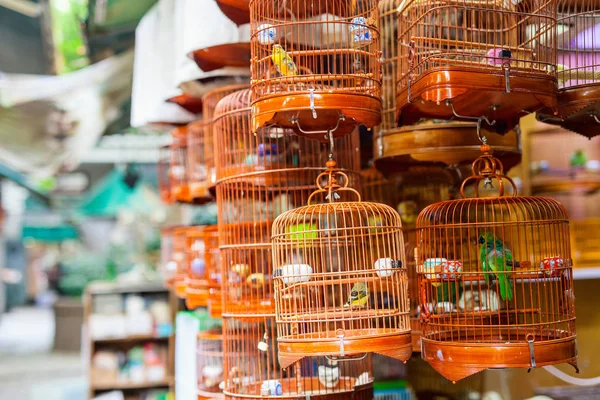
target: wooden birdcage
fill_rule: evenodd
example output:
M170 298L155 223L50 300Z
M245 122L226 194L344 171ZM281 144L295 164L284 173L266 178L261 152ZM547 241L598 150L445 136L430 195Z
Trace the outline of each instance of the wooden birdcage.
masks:
M327 163L328 170L317 177L318 189L307 199L309 205L282 213L274 222L272 230L273 261L278 331L279 361L285 367L309 355L346 357L370 351L406 361L412 353L409 316L408 282L400 217L394 209L383 204L362 202L359 193L348 187L348 180L344 173L336 170L336 162L330 159ZM353 193L359 201L336 201L343 192ZM310 204L322 194L328 202L321 204Z
M283 370L278 362L277 347L274 343L276 331L274 317L256 317L241 321L235 318L223 318L224 332L224 353L225 387L224 392L226 399L259 398L274 398L279 397L303 400L308 399L345 400L349 399L364 400L373 400L372 356L368 355L354 359L341 360L324 357L311 357L297 362Z
M214 120L217 175L217 197L219 220L221 259L223 264L223 280L228 284L225 292L223 315L240 315L273 314L275 306L272 299L271 226L274 219L283 212L305 203L312 191L316 188L315 181L328 157L328 146L318 141L285 133L279 128L263 128L254 134L251 129L250 90L242 90L225 97L217 106ZM359 180L358 174L351 172L359 167L359 144L357 132L334 140L334 147L339 155L340 164L357 185Z
M331 131L337 136L349 133L358 125L373 127L381 122L381 62L378 1L373 0L333 1L291 0L284 2L275 2L263 0L250 0L251 25L252 119L252 131L271 125L294 129L296 133L313 136L321 140L324 132Z
M198 333L197 338L197 360L196 365L198 381L198 400L213 399L223 399L224 397L220 386L224 379L224 372L223 365L224 363L222 326L215 326L215 327Z
M554 115L549 109L537 114L539 120L559 125L588 137L593 137L600 134L600 36L599 32L600 20L600 3L595 0L558 0L557 42L558 52L558 81L559 85L558 104L558 115Z
M362 199L369 202L375 202L385 204L393 208L397 206L400 200L400 179L397 177L386 178L382 173L374 168L372 167L361 171L362 189Z
M166 287L173 288L175 278L177 271L177 262L174 257L174 227L165 227L160 230L161 239L160 256L161 260L159 269L161 276L165 283Z
M187 267L188 261L186 249L188 227L182 227L175 227L172 232L173 237L172 241L172 257L175 264L175 272L167 282L168 286L172 288L177 296L181 298L186 298L186 285Z
M171 133L173 140L170 147L170 153L169 182L171 189L171 193L172 197L175 201L187 203L192 201L188 180L188 155L187 134L188 126L184 125L173 129Z
M508 170L521 162L521 143L520 136L513 130L503 135L489 132L478 132L477 123L436 120L427 120L416 125L406 126L399 129L380 130L373 135L374 141L374 164L376 168L388 174L405 172L413 166L434 165L445 166L464 165L471 164L480 154L481 139L485 137L486 142L494 148L494 153L505 165Z
M492 156L489 147L483 145L483 155L473 163L472 174L461 186L461 199L434 204L424 209L418 216L416 261L419 280L419 309L422 321L422 357L446 378L455 381L488 368L532 368L566 362L577 368L577 358L573 280L568 218L564 206L550 198L516 196L516 187L511 179L504 176L502 164ZM494 189L499 196L480 197L479 193ZM465 192L468 185L476 197L466 199ZM512 185L513 196L504 196Z
M211 196L209 190L210 183L209 176L209 172L205 160L205 138L207 129L209 124L201 120L188 124L187 137L187 143L188 149L187 153L188 159L188 178L191 197L197 200L198 203L202 201L211 201Z
M556 25L557 9L555 0L504 1L500 0L406 0L398 10L399 24L398 38L400 55L397 88L397 121L399 126L412 124L423 118L474 120L485 117L488 127L502 134L514 127L522 116L545 107L557 110L556 37Z
M399 63L398 36L398 6L399 8L403 0L383 0L379 1L381 43L383 76L382 81L381 95L382 99L382 120L378 130L385 131L396 129L396 81L398 74L397 70Z
M214 140L213 129L215 109L220 100L230 94L246 88L250 85L246 84L232 84L207 92L203 97L203 120L205 121L203 133L203 146L204 152L203 159L208 178L208 183L210 187L213 187L216 181L215 160L215 156L216 152L214 146Z
M159 159L157 163L157 175L158 185L160 197L163 202L167 204L172 204L174 201L173 195L171 187L170 171L171 163L171 145L162 146L159 150Z
M212 226L197 226L188 228L186 235L186 258L187 262L186 295L186 304L188 309L207 306L210 290L220 290L220 277L218 245L218 230L216 225Z

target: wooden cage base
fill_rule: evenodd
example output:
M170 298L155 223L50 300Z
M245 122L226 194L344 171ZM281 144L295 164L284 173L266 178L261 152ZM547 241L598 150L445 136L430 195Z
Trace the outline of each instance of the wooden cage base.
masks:
M454 115L451 107L444 102L450 100L456 113L461 116L479 117L484 116L497 122L491 127L484 122L484 128L504 134L517 125L520 119L527 112L533 112L542 108L557 109L557 79L550 75L530 74L523 72L510 72L510 92L506 91L505 75L502 71L486 71L457 67L429 71L411 84L410 92L405 88L397 94L397 118L398 126L416 124L421 118L460 119Z
M347 93L314 92L314 109L318 118L314 117L310 107L311 102L309 93L283 93L264 97L252 104L252 132L257 132L261 127L275 125L285 129L290 129L300 135L311 137L318 140L327 141L324 130L332 130L338 126L333 133L333 137L341 137L351 132L359 125L364 125L369 128L379 125L381 121L381 100L367 95ZM310 134L300 132L293 120L297 120L299 125L304 132L317 132ZM339 120L341 114L346 118L343 122Z
M186 305L188 309L193 309L199 307L206 307L208 304L209 290L207 287L203 288L195 287L188 283L185 288L185 295Z
M236 302L228 301L223 309L223 314L225 314L229 317L238 317L242 318L246 317L251 318L262 315L275 315L275 304L273 299L248 299Z
M199 387L197 393L197 399L200 400L205 400L216 399L221 400L225 398L225 397L222 391L213 392L206 390L204 390Z
M412 340L410 332L406 330L396 330L384 328L373 328L348 331L344 331L343 346L343 356L340 339L334 331L292 336L278 337L278 356L281 367L286 368L305 357L314 356L330 356L341 357L363 354L367 352L373 352L403 361L407 361L412 354Z
M469 341L447 341L432 340L422 336L422 358L443 376L452 381L457 381L486 369L499 368L532 368L532 361L529 343L521 338L519 341L511 340L510 334L491 342L487 337L475 338L469 335ZM571 364L578 373L576 336L549 340L535 340L533 344L536 367L564 363Z
M288 378L281 380L282 392L282 396L261 396L260 391L262 382L256 382L244 387L244 393L235 393L227 389L223 391L225 399L244 399L253 398L260 399L269 398L306 400L308 396L312 400L373 400L373 384L371 383L355 386L356 378L340 376L338 386L333 388L325 388L319 381L317 377L301 377L299 382L294 379ZM299 389L299 384L304 386Z
M175 294L178 298L185 299L186 297L187 286L184 279L180 279L175 282L174 287Z
M209 295L207 303L208 312L210 317L218 319L222 318L222 295L220 291L215 291L211 288Z
M287 188L291 186L300 186L300 188L293 187L297 190L304 187L307 192L314 190L314 181L317 174L311 175L306 169L301 167L288 169L284 170L280 169L272 169L262 166L246 166L239 165L227 167L223 169L221 182L230 182L235 179L235 183L242 182L253 187L245 189L247 190L266 191L268 190L275 192L279 188Z
M171 191L171 196L177 201L187 203L192 201L191 194L190 195L189 185L185 184L180 184L182 185L176 185L172 186Z
M249 23L250 21L249 0L217 0L216 2L219 7L223 13L225 15L237 25L241 25Z
M545 109L535 115L539 121L559 126L590 138L600 134L600 124L593 117L594 114L600 121L600 83L559 90L558 101L558 114L554 115L551 110Z
M419 317L411 317L411 337L412 341L413 353L421 353L421 325Z
M481 155L481 143L476 132L476 124L464 122L463 123L426 124L395 129L384 132L376 138L375 149L374 159L375 167L390 172L403 172L413 165L434 165L438 164L453 165L470 165L475 159ZM487 142L492 148L495 156L501 160L507 171L521 161L520 139L514 130L504 135L482 133L487 138Z
M212 201L213 197L212 197L206 182L189 182L189 188L191 201L195 204L203 204Z

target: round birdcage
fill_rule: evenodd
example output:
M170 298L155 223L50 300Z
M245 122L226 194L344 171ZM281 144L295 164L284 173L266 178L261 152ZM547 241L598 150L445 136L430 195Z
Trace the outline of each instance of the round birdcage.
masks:
M197 357L196 366L198 381L198 400L213 399L223 399L224 396L220 387L224 379L224 363L222 326L215 326L210 329L199 332L197 336Z
M174 278L177 272L177 261L175 260L173 246L174 248L174 231L175 227L165 227L160 230L161 243L160 246L160 258L161 260L159 268L159 272L167 287L172 288L174 283Z
M187 259L186 247L188 227L180 226L182 227L175 227L172 232L172 258L175 263L175 273L171 276L167 282L167 286L173 289L176 295L180 298L186 298L186 293Z
M216 157L217 175L217 198L219 217L220 245L224 282L228 283L225 293L223 315L252 316L274 313L270 235L273 220L283 212L305 203L315 186L315 180L328 156L328 147L321 142L294 135L284 134L280 128L263 128L254 134L251 129L250 90L243 90L225 97L217 106L214 120ZM334 140L334 147L340 156L340 164L357 185L359 180L358 174L351 172L358 169L359 159L359 146L358 135L356 132Z
M380 126L378 127L379 131L386 131L396 129L396 88L397 70L399 63L398 34L398 7L401 6L402 0L382 0L379 2L380 20L381 43L382 59L382 67L383 71L381 95L382 99L382 120Z
M410 125L423 118L471 120L486 117L487 128L503 133L513 128L525 114L547 107L553 110L557 109L556 38L556 0L511 1L497 0L408 0L398 9L400 61L397 88L397 121L399 126Z
M598 32L600 21L600 3L595 0L557 0L558 8L557 33L558 63L558 82L559 86L558 103L558 115L554 115L550 110L544 110L536 116L542 121L559 125L590 138L600 134L600 37Z
M502 164L492 156L488 146L482 146L483 155L473 163L472 174L461 185L461 199L434 204L424 209L417 218L417 244L416 261L419 280L419 309L422 322L422 357L448 379L455 381L488 368L532 368L566 362L577 368L577 358L573 280L568 218L564 206L550 198L517 196L515 183L504 175ZM479 197L480 192L493 189L499 196ZM466 198L465 191L470 184L475 198ZM505 195L511 186L513 195Z
M477 123L455 121L433 120L427 120L418 124L404 127L398 129L380 130L373 135L374 143L374 164L376 168L389 174L405 172L413 166L434 165L444 166L469 165L480 155L480 146L482 140L494 148L494 153L505 165L508 170L521 162L521 143L520 136L513 130L503 135L479 130Z
M167 204L172 204L174 201L173 195L171 187L170 173L171 161L171 145L168 145L160 147L159 152L159 159L157 163L157 175L158 185L160 197L163 202Z
M190 227L186 233L186 258L187 262L186 295L186 304L188 309L208 306L208 301L211 290L220 290L221 283L219 266L218 239L218 230L216 225L212 226L200 226Z
M376 0L323 1L292 0L285 2L275 2L263 0L250 0L251 22L252 130L256 131L261 127L273 125L292 129L298 134L314 136L322 141L322 133L333 131L334 135L339 136L349 133L358 125L373 127L381 122L381 59L379 29L379 13Z
M247 88L249 85L245 83L241 84L235 84L229 85L212 90L206 93L203 97L203 119L205 122L203 134L204 132L203 146L204 152L203 157L205 168L207 173L209 186L213 188L216 181L215 156L214 137L213 131L215 111L216 107L220 100L232 93Z
M400 179L397 177L386 178L382 173L373 167L372 167L361 171L362 189L362 198L368 202L375 202L385 204L395 209L400 200L399 192L400 190Z
M187 133L188 127L186 125L175 128L171 132L173 141L170 146L170 153L169 182L171 189L171 196L176 201L187 203L191 202L192 198L190 193L188 179L188 156Z
M405 361L412 355L409 315L408 284L402 227L399 215L394 209L383 204L362 202L359 193L349 187L346 175L336 169L336 162L331 160L327 162L328 169L317 178L318 189L307 199L309 205L282 213L274 222L272 236L274 277L278 333L279 361L284 368L305 357L313 355L344 357L370 352L379 353ZM337 201L343 192L353 193L358 201ZM327 203L310 205L320 195L325 196Z
M274 343L276 331L274 318L258 317L242 321L234 318L223 318L224 332L224 368L225 372L224 391L226 399L259 398L315 399L340 400L354 399L359 400L371 400L373 396L372 357L368 355L354 359L344 360L322 357L311 357L297 362L285 369L278 364L277 347Z
M198 203L205 201L210 201L212 198L209 191L209 175L205 161L205 138L208 125L203 119L189 124L187 131L187 145L188 167L188 176L190 195Z

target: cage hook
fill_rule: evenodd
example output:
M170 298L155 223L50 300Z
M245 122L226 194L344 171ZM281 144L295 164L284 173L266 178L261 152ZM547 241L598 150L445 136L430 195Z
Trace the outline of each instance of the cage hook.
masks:
M315 90L316 89L312 88L309 90L310 108L310 109L312 113L313 119L317 119L317 112L315 108L315 100L314 98Z
M483 145L487 145L487 137L481 135L481 126L482 122L485 117L481 117L477 119L477 125L476 132L479 139Z
M591 111L590 116L599 124L600 124L600 120L593 111L592 113Z
M534 351L534 339L535 341L534 335L530 333L530 334L527 335L526 339L528 343L529 347L530 357L530 365L531 365L528 371L529 373L532 369L536 368L536 363Z
M297 127L298 131L306 135L325 134L326 140L328 137L327 135L336 131L340 127L340 123L346 120L346 115L340 114L337 121L336 126L331 129L325 130L307 131L303 130L300 124L299 118L296 116L290 118L290 122Z
M506 93L510 93L511 92L510 81L510 63L505 63L504 62L503 67L505 78L505 89Z
M496 120L491 121L485 116L476 117L459 115L455 110L453 104L451 100L445 100L445 104L450 107L454 116L460 119L472 120L477 121L483 120L490 126L492 126L496 124Z

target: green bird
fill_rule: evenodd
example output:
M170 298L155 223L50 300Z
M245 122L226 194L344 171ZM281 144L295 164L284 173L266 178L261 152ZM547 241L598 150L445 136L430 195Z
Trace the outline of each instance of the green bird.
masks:
M501 299L511 301L513 297L512 285L507 274L498 272L506 272L511 270L513 266L513 256L511 251L506 247L502 241L489 232L485 232L479 236L478 242L480 245L480 257L482 265L482 270L488 272L495 272L499 285ZM485 275L486 282L489 282L488 274Z
M570 160L570 166L574 168L581 168L586 166L587 160L586 156L583 151L583 150L579 149L572 153Z
M352 287L350 295L347 301L344 305L344 307L364 307L368 301L369 297L369 293L367 285L365 282L359 282Z

